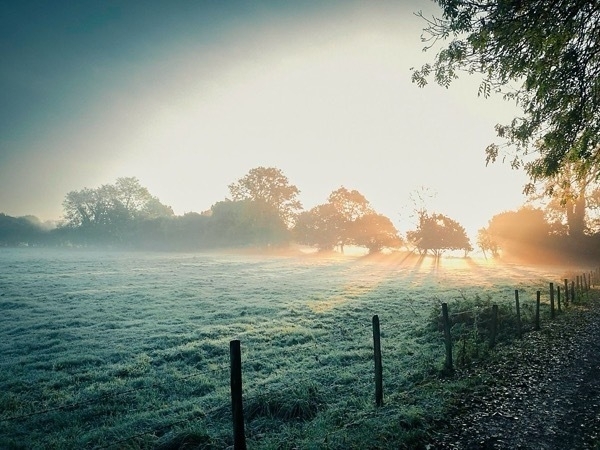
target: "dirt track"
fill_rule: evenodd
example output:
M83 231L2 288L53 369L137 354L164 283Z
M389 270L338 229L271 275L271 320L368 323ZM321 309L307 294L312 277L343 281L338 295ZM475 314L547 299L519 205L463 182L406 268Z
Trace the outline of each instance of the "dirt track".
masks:
M559 450L600 449L600 302L597 290L588 305L575 307L538 331L525 334L522 341L511 346L498 349L497 359L483 366L459 373L455 376L472 376L475 372L484 373L487 381L475 392L466 396L457 403L454 413L441 428L432 433L428 449L555 449Z

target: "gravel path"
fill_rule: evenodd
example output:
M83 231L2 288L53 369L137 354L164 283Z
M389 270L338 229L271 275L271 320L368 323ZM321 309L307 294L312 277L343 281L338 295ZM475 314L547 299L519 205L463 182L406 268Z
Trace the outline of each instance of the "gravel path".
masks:
M466 396L456 405L455 411L440 430L433 433L428 449L555 449L559 450L600 449L600 300L592 300L585 306L576 306L567 314L563 314L554 321L542 327L541 331L527 333L521 341L509 347L499 348L495 360L484 367L480 367L457 374L457 376L472 376L475 372L486 374L484 385L474 393Z

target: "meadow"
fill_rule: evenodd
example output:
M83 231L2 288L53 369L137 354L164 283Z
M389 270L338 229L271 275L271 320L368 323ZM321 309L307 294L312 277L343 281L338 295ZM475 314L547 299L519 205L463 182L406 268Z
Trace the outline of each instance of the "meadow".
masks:
M439 417L458 387L438 376L444 360L443 336L432 324L442 301L452 305L472 297L512 306L517 288L525 305L534 303L536 289L546 292L549 281L561 282L564 268L501 265L481 259L446 258L439 264L394 253L378 257L297 255L293 256L124 252L14 248L0 251L0 448L98 449L103 448L226 448L233 444L229 384L229 341L241 340L246 428L249 449L333 448L400 448L423 439L427 424ZM384 407L376 408L374 400L373 350L371 318L375 313L381 319Z

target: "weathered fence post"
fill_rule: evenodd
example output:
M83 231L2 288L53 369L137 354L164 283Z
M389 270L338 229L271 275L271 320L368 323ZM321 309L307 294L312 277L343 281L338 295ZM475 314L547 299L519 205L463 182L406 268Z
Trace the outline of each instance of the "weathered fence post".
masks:
M489 346L492 348L495 346L497 332L498 322L498 307L496 304L492 305L492 316L491 329Z
M536 300L535 321L535 330L540 330L540 310L541 296L541 292L538 290L536 293Z
M380 346L380 326L379 319L378 315L374 315L372 319L373 329L374 351L375 377L375 392L376 406L383 406L383 394L382 371L381 344Z
M576 298L575 295L575 282L573 281L571 281L571 303L575 303Z
M515 290L515 299L516 307L517 325L517 329L518 337L521 338L522 336L522 329L521 320L520 309L519 298L519 294L518 290Z
M560 285L557 285L556 290L557 288L557 306L558 312L561 312L561 289Z
M232 410L234 441L234 450L246 450L242 396L242 377L240 340L234 340L230 342L231 387Z
M450 329L451 328L448 311L448 307L447 303L442 303L442 313L444 328L444 332L446 353L445 368L448 372L453 370L452 352L452 345Z
M568 280L566 279L564 279L565 300L565 307L569 306L568 305L569 299L569 295Z
M555 312L554 293L554 283L551 282L550 285L550 303L551 315L551 319L554 319L555 317Z

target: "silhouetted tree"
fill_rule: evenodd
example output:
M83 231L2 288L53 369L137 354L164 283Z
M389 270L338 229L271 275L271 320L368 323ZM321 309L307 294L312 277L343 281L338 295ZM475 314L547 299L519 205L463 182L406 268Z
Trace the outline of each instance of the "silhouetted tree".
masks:
M478 230L477 240L477 244L483 252L485 257L487 258L486 251L490 251L493 257L499 257L499 250L498 243L494 239L487 228L483 228Z
M444 215L435 213L430 215L426 212L422 212L419 217L419 223L416 230L407 231L407 238L419 251L423 255L431 251L436 258L440 257L445 250L461 250L465 251L465 255L472 250L472 246L464 228L456 221Z
M354 222L361 217L367 214L373 213L373 209L367 199L361 193L356 190L349 190L342 186L330 194L328 198L328 203L333 209L334 213L333 217L338 236L337 237L340 250L343 253L345 245L353 243L355 236Z
M551 198L546 207L547 216L554 222L566 225L566 230L570 237L580 238L585 234L592 234L595 230L595 208L596 204L595 199L600 196L600 186L598 182L600 175L600 153L595 158L584 162L579 160L565 163L561 171L545 179L542 185L542 194L537 197L531 188L530 197L535 200L543 201L547 197Z
M119 178L114 185L107 184L95 189L85 188L79 191L72 191L67 194L63 204L65 221L65 226L77 230L72 236L77 236L85 242L123 242L127 237L131 238L131 233L135 230L132 225L135 221L153 219L160 217L170 217L174 215L171 208L161 204L159 200L151 195L146 188L142 187L136 178Z
M488 227L481 230L486 233L490 241L494 243L497 249L501 251L506 256L525 256L537 250L542 249L547 246L551 228L547 221L543 210L529 206L525 206L516 211L507 211L493 216L488 223Z
M526 171L535 180L557 174L571 160L589 161L598 155L600 142L600 76L600 3L596 1L572 0L568 1L506 1L436 0L442 10L442 17L430 19L424 35L429 47L440 41L448 40L447 45L436 56L433 64L427 64L413 74L413 80L423 86L431 75L441 85L448 86L459 71L482 73L485 79L480 88L480 94L487 96L492 90L505 91L505 96L516 101L523 110L523 116L516 118L506 126L497 126L497 134L518 149L513 164L517 167L523 163L519 155L537 152L538 158L525 164ZM496 160L499 149L497 145L490 145L487 150L488 161Z
M247 199L239 201L223 201L216 203L211 209L213 214L209 217L208 228L209 237L213 243L226 246L253 245L268 246L289 243L291 233L275 208L270 208L262 202Z
M354 221L353 230L353 241L356 245L366 247L370 253L376 253L385 248L399 248L403 243L396 229L389 218L383 215L375 213L369 213L360 216Z
M0 246L36 245L43 243L47 239L48 232L36 216L14 217L1 213L0 212Z
M339 215L332 204L328 203L313 207L308 211L300 212L294 228L294 236L297 242L306 245L316 246L319 251L324 251L333 250L339 241Z
M288 227L292 226L298 212L302 207L297 197L300 191L297 187L289 183L288 178L277 168L261 166L250 170L248 174L228 186L232 197L233 201L252 200L254 206L269 215L274 209Z

